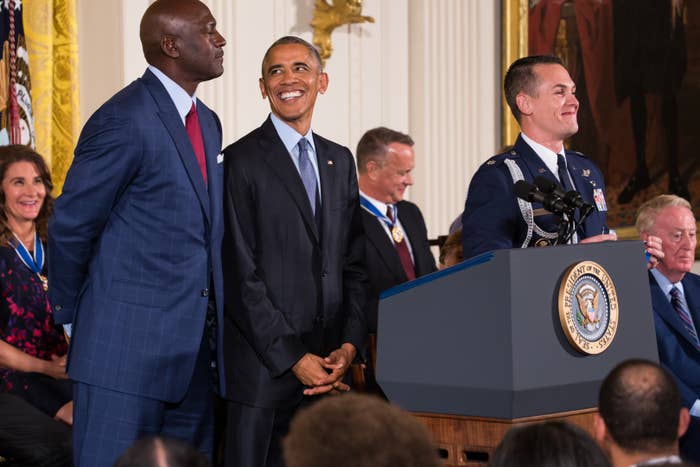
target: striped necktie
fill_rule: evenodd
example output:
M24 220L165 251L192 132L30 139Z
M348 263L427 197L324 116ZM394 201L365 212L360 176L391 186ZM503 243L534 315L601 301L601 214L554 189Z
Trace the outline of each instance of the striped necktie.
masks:
M671 298L671 303L682 322L696 348L700 349L700 341L690 313L681 299L681 294L679 289L675 286L670 290Z

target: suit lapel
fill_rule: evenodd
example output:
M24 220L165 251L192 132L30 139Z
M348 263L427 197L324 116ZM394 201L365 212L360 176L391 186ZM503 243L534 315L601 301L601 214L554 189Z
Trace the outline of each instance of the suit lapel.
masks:
M171 137L197 195L207 220L210 221L210 206L206 187L191 144L188 136L174 103L161 83L150 71L146 71L142 79L147 88L153 97L159 109L158 115Z
M262 136L260 141L263 157L268 165L280 180L282 184L289 193L300 211L303 219L316 240L319 240L318 232L309 201L300 176L285 147L278 135L269 117L261 126ZM326 198L322 196L322 206L326 205ZM321 182L322 190L324 183L322 178ZM325 208L322 212L325 214Z
M366 237L369 242L373 244L378 252L381 259L387 267L394 275L397 281L403 282L408 281L400 261L399 257L393 244L388 237L386 233L375 216L362 207L362 216Z
M337 190L330 189L336 186L336 170L337 164L334 156L329 149L326 143L319 138L314 133L314 143L315 147L319 172L321 191L321 205L322 219L321 223L324 234L321 238L324 238L327 231L330 226L331 218L331 207L335 205L333 197Z
M694 347L695 345L691 339L682 321L651 273L649 273L650 286L652 301L652 307L659 316L680 335ZM683 280L683 284L687 298L689 290L685 288L687 284ZM695 316L692 317L695 321Z
M524 140L519 136L514 147L514 149L522 162L521 167L525 169L530 175L524 174L526 180L532 181L538 176L543 176L552 180L558 183L558 177L552 173L544 162Z
M686 274L682 282L684 290L684 295L688 306L688 310L691 316L697 332L700 325L700 315L698 314L698 310L697 304L693 301L693 297L697 298L700 294L700 289L695 282L691 280L690 276Z
M200 101L197 102L198 114L204 142L209 187L208 188L209 199L214 213L217 212L217 207L222 199L220 195L222 191L223 177L223 165L220 169L219 164L217 159L221 153L221 131L217 120L213 112L209 109Z
M569 157L567 152L567 164L575 186L575 189L581 193L585 201L590 202L593 200L593 190L596 188L603 188L597 186L597 182L592 175L591 170L579 166L577 161L573 157Z

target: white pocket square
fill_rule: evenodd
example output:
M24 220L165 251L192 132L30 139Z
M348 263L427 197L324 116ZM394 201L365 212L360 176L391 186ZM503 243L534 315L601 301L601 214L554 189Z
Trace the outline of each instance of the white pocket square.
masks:
M221 164L223 162L224 158L224 157L223 153L219 153L217 156L217 164Z

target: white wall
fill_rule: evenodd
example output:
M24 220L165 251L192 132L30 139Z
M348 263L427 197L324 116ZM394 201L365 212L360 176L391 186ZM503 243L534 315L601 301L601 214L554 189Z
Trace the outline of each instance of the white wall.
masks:
M431 237L446 233L449 223L462 209L468 181L480 162L492 155L499 145L500 41L500 2L490 0L364 0L363 14L375 17L375 23L339 27L332 35L334 51L326 66L330 79L330 90L317 101L313 127L318 133L354 149L363 132L379 124L412 134L416 142L417 163L414 186L407 196L423 210ZM258 91L260 63L265 50L278 37L291 34L311 40L312 32L310 25L314 0L206 0L219 24L219 29L227 40L224 76L201 86L197 95L218 112L224 127L224 145L232 142L259 125L270 110ZM151 0L83 0L78 2L81 66L81 109L83 121L109 96L144 72L145 66L138 37L139 20Z

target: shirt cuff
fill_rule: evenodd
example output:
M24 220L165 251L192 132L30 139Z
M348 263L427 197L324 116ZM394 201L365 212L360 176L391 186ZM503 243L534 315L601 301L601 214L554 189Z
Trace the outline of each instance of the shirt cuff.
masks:
M69 338L71 337L72 328L70 323L66 324L64 324L63 327L64 331ZM697 404L699 401L696 401L696 405Z

